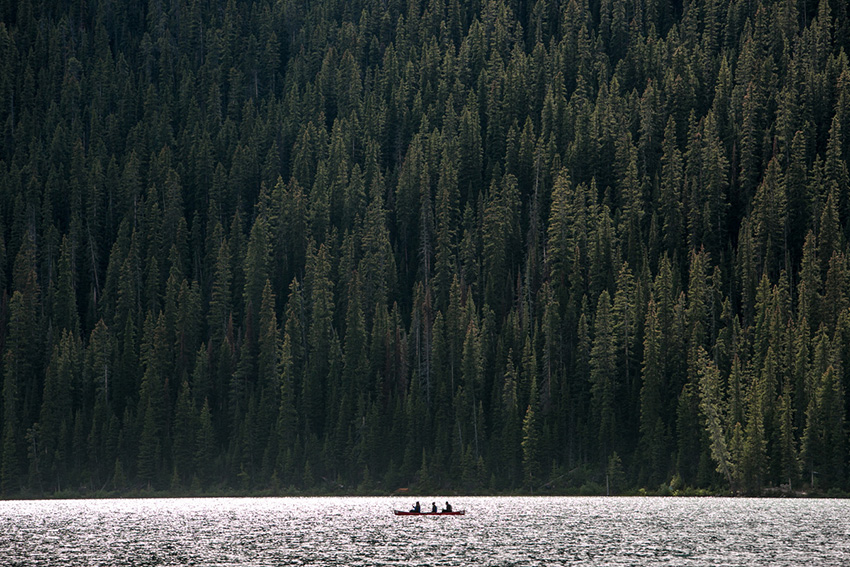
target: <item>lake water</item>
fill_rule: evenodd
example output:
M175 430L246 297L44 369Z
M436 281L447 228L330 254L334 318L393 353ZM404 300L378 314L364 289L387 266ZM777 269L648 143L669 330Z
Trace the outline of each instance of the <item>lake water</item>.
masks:
M273 498L11 501L0 502L0 564L14 566L132 566L401 565L481 565L504 566L546 565L783 566L850 565L850 502L844 500L680 498L508 498L455 498L450 498L455 509L467 509L465 517L395 517L392 508L408 509L414 498ZM420 497L424 508L433 501L444 502L445 497Z

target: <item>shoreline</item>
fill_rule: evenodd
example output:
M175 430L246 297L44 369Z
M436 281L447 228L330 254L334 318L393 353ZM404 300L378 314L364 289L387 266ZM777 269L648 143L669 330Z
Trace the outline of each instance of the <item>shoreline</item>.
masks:
M0 498L0 501L97 500L117 499L122 500L149 499L230 498L362 498L379 497L416 498L418 494L442 494L457 498L486 497L574 497L579 498L598 497L659 498L740 498L771 499L850 499L850 493L833 489L824 492L803 490L790 492L766 489L759 494L732 493L728 491L685 488L680 490L664 492L641 489L610 494L602 492L576 490L541 492L516 491L500 492L442 492L438 490L428 489L413 492L359 491L283 490L246 491L234 490L208 491L201 492L141 489L120 491L63 491L46 495L42 494L24 493Z

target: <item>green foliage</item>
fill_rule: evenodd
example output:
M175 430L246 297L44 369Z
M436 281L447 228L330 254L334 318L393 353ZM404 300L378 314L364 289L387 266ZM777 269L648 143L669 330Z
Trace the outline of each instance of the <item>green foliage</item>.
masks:
M734 489L735 464L728 449L727 412L723 399L719 373L715 365L708 359L706 351L700 347L699 352L699 376L700 408L705 419L707 433L709 437L711 457L715 461L718 472L722 473L730 486Z
M796 490L846 490L850 479L846 392L850 379L850 148L850 28L841 2L711 2L567 2L249 2L233 0L221 6L180 0L163 5L61 4L0 8L0 397L0 489L5 497L104 486L118 490L390 490L409 485L437 490L590 489L663 486L681 493L711 489L758 492L789 483Z
M522 435L523 465L525 484L532 490L539 481L543 466L544 459L541 435L541 424L538 416L539 410L539 395L536 380L532 381L529 403L523 420Z

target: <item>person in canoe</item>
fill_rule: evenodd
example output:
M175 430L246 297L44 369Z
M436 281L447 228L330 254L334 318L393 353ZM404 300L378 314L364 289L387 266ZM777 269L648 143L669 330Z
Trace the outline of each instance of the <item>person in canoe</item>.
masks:
M411 512L418 513L422 512L421 511L421 507L419 501L417 501L411 510Z
M452 512L452 506L448 503L450 502L446 501L444 511L443 509L443 513L448 513Z
M435 513L434 514L438 513L438 510L436 505L435 502L432 502L432 506L431 513Z

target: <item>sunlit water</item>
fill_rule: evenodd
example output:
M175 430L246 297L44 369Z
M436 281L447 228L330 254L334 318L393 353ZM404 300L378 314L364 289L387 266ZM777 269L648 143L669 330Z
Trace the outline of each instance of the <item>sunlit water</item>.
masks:
M0 502L0 566L191 565L205 566L326 565L633 565L698 566L743 565L786 566L850 565L850 502L838 500L791 500L643 498L458 498L450 498L456 509L466 508L466 517L395 517L392 508L409 508L414 498L309 498L22 501ZM444 503L445 497L420 497L424 509L433 500Z

